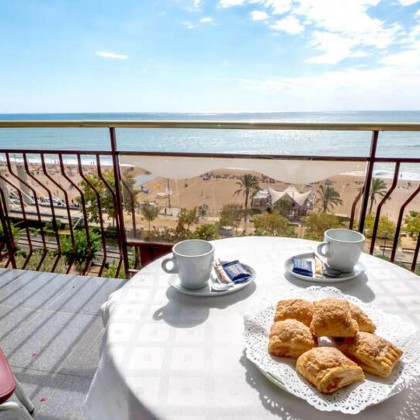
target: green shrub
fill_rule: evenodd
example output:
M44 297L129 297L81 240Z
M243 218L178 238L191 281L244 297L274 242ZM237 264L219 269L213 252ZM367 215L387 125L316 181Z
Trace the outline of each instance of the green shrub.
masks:
M192 234L192 237L198 239L209 240L221 238L215 226L211 224L204 224L197 227Z
M393 240L395 235L396 227L395 223L386 216L380 216L377 231L377 238L385 238L389 240ZM375 218L373 215L367 215L365 220L364 231L366 237L371 238L372 236L374 226Z
M305 239L320 241L324 240L324 232L329 229L334 228L340 228L341 224L338 218L334 215L326 213L317 214L313 213L309 215L302 218L303 224L306 229L304 236Z
M62 254L65 259L66 264L74 262L77 269L81 272L84 264L85 264L93 260L101 247L101 240L99 235L93 231L89 231L91 254L89 255L89 250L87 236L85 230L76 230L74 233L75 250L73 250L72 242L70 237L63 237L60 242Z
M255 235L262 236L271 236L292 237L297 237L294 227L290 226L288 220L284 217L278 214L272 213L266 213L259 216L254 217Z

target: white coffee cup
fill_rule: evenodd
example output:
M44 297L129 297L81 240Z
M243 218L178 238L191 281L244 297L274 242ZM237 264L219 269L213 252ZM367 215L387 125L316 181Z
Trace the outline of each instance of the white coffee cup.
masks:
M324 242L317 246L317 252L322 256L326 257L327 264L330 268L338 270L344 273L351 272L359 259L363 249L365 241L365 236L362 234L356 231L345 229L331 229L324 232Z
M180 279L182 286L189 289L198 289L204 287L207 283L210 277L214 258L214 246L209 242L204 240L194 239L180 242L174 245L172 249L173 257L165 258L162 262L162 269L168 273L177 273ZM172 268L167 268L168 262L173 264Z

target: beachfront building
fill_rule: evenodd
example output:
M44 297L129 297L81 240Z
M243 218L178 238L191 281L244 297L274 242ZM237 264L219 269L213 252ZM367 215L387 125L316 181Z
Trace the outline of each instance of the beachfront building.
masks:
M311 191L300 192L293 186L289 186L283 191L278 191L270 187L259 191L257 193L252 199L251 208L255 209L264 210L275 205L277 202L284 201L290 203L290 208L286 217L290 220L297 220L304 216L306 216L308 212L312 210L315 202L311 196Z

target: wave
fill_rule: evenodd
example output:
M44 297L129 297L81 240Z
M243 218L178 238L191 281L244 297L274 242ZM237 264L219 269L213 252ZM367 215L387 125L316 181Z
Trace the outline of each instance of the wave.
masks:
M383 170L374 170L373 173L373 177L376 178L389 179L393 179L394 177L394 173L393 171ZM419 173L409 172L401 172L399 175L399 179L403 180L420 181L420 175ZM365 172L363 171L352 171L342 174L345 175L363 177L365 176Z

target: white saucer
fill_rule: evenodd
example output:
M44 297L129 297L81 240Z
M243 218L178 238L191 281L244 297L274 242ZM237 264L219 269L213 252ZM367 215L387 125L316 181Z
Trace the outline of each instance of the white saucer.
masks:
M256 274L255 270L249 266L245 264L241 263L245 270L251 274L251 277L246 281L242 283L236 284L230 288L226 290L222 291L213 291L211 288L211 283L213 280L209 279L207 284L203 287L199 289L189 289L182 286L179 278L177 274L172 275L168 280L169 285L173 288L178 292L183 294L195 296L200 297L209 297L220 296L229 294L234 293L246 287L250 284L255 280Z
M298 279L310 282L325 283L344 282L355 278L362 274L367 268L359 261L355 266L352 272L347 273L343 273L336 277L330 277L318 275L316 276L306 276L293 272L293 258L309 259L313 257L313 252L301 254L293 256L286 260L285 267L286 271Z

